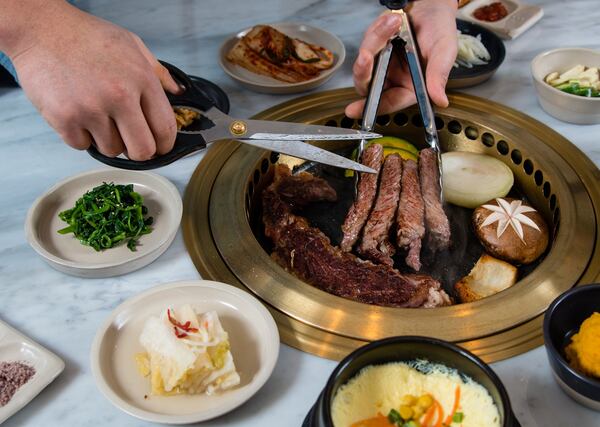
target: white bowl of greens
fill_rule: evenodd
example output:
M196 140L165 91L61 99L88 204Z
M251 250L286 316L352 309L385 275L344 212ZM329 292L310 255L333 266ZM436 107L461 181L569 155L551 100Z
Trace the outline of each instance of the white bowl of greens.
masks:
M577 124L595 124L600 123L600 75L598 70L600 66L600 51L584 48L559 48L539 54L532 62L531 69L535 86L540 104L545 111L560 120Z

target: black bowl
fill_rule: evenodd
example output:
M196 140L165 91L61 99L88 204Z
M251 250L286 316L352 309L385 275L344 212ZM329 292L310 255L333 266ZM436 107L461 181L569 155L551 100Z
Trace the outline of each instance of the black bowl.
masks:
M475 37L480 34L482 42L489 52L491 57L490 61L484 65L476 65L471 68L459 67L451 70L447 86L450 89L462 88L477 85L489 79L497 70L504 60L506 54L504 43L497 35L481 26L470 22L457 19L457 27L463 34L467 34Z
M567 394L577 401L595 410L600 410L600 380L589 377L575 370L569 365L564 356L564 348L570 341L571 336L577 332L583 321L595 312L600 312L600 284L593 284L577 287L569 290L555 299L546 312L543 327L545 346L551 368L558 383Z
M502 421L502 427L521 427L512 411L508 395L501 381L488 365L471 353L450 343L441 340L424 337L406 336L389 338L373 342L356 350L341 361L329 378L317 401L305 419L302 427L333 427L333 422L331 416L331 404L337 390L367 366L384 364L392 362L426 359L434 363L442 364L470 377L487 389L499 410Z

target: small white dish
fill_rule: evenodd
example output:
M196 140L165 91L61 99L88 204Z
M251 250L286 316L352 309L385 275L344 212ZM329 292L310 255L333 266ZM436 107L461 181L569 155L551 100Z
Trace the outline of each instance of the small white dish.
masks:
M319 45L333 52L334 56L334 64L330 69L322 71L316 78L307 81L296 83L288 83L277 80L268 76L257 74L227 60L226 55L236 43L240 39L252 29L250 28L244 29L228 39L221 45L219 53L219 62L224 71L233 79L245 87L254 91L272 94L291 94L311 90L323 84L330 79L343 63L345 59L345 48L343 42L333 34L324 30L304 24L294 23L277 23L269 25L293 38L298 38L312 44Z
M4 322L0 320L0 362L10 362L17 361L24 362L35 368L35 374L31 377L29 381L19 388L8 403L4 406L0 408L0 424L25 406L59 375L64 369L65 365L62 359L18 331Z
M25 226L27 240L34 250L39 254L54 268L66 274L88 278L110 277L125 274L138 269L152 262L170 246L178 230L182 215L182 202L180 194L174 185L165 178L153 173L115 169L111 168L86 172L66 179L56 184L34 202L27 215ZM148 215L154 217L153 232L140 237L136 251L130 251L125 244L99 252L90 247L81 244L73 234L60 235L57 231L67 226L58 216L59 212L73 207L77 199L85 193L104 182L113 182L117 184L134 184L134 191L141 194L149 211Z
M539 103L546 112L556 118L563 121L578 124L600 124L600 98L589 98L567 93L553 87L545 82L544 78L553 71L561 73L579 64L589 67L600 67L600 51L584 48L559 48L542 53L536 56L531 63L531 70Z
M171 424L187 424L208 420L229 412L246 401L260 389L271 375L279 355L279 337L276 325L270 313L259 301L248 293L229 285L213 281L198 280L180 282L158 286L129 299L117 307L98 331L91 348L91 368L98 388L113 404L128 414L147 421ZM235 388L217 395L195 395L151 396L149 378L143 378L138 372L134 356L144 350L138 339L147 318L160 313L167 305L174 306L188 302L193 308L203 312L216 310L224 329L228 332L232 355L241 379L241 384Z
M543 17L543 9L536 5L528 5L524 4L519 0L474 0L458 10L457 17L480 25L494 32L503 39L514 39L530 28ZM476 9L498 2L502 3L508 12L507 16L497 21L491 22L478 19L473 15Z

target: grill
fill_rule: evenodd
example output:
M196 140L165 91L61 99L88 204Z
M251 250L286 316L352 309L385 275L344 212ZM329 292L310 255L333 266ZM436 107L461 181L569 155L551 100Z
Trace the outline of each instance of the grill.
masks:
M597 185L600 173L590 160L568 141L544 125L521 113L490 101L462 94L452 94L450 107L437 112L436 120L443 149L484 153L500 159L513 170L517 187L544 217L553 232L552 244L544 259L515 285L507 290L477 302L432 309L402 309L372 306L336 297L308 285L287 272L272 261L261 237L260 212L260 193L271 182L274 163L283 162L295 167L303 167L304 161L252 148L234 141L217 145L208 152L191 179L184 200L184 238L192 259L203 277L228 282L252 292L270 308L279 326L282 339L287 344L320 356L339 359L355 348L373 340L396 335L424 335L448 340L459 344L491 362L515 355L541 344L541 317L552 300L562 292L579 283L589 283L600 278L600 271L597 217L600 213L600 191ZM257 115L260 119L293 121L358 129L361 123L343 116L343 108L356 97L352 89L341 89L307 96L276 106ZM412 141L422 140L422 123L415 107L397 113L378 117L375 131L383 134L400 136ZM326 149L340 149L339 141L319 144Z

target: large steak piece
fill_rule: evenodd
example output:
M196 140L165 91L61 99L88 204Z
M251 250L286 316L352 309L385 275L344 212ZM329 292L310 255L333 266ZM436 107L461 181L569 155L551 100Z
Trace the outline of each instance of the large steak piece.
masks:
M273 183L262 192L263 221L266 235L275 244L272 256L280 265L311 285L335 295L368 304L396 307L433 307L451 304L449 297L441 288L439 283L428 275L403 274L387 265L375 265L369 261L365 261L332 245L328 237L317 228L311 226L306 219L293 213L292 208L294 204L290 181L298 185L298 179L302 180L303 195L300 204L330 199L332 189L326 181L307 173L293 177L288 167L284 165L277 165ZM280 187L284 194L280 194Z

